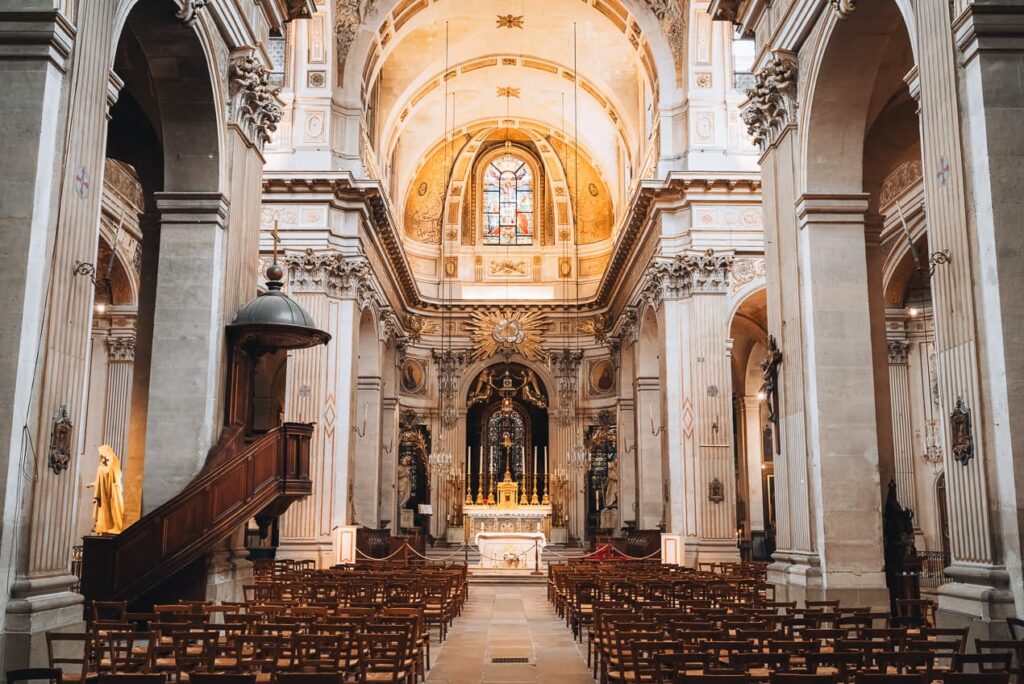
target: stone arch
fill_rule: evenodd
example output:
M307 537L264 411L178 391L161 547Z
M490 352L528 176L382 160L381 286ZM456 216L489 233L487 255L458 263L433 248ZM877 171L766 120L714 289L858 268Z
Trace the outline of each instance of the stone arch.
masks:
M864 0L856 12L841 21L836 13L831 14L808 72L799 76L802 82L808 84L803 96L802 155L803 191L808 194L848 194L864 192L864 144L873 104L871 96L891 43L910 43L900 6L893 0Z

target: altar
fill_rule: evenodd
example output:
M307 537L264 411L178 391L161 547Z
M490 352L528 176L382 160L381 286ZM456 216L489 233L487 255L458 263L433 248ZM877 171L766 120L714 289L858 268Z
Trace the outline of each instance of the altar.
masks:
M475 540L480 533L540 533L544 541L549 540L551 535L551 521L552 507L548 505L523 505L503 508L485 505L464 505L463 510L465 537L466 541Z
M546 544L544 532L480 532L475 535L475 541L480 553L479 568L506 569L532 569L541 567L542 553Z

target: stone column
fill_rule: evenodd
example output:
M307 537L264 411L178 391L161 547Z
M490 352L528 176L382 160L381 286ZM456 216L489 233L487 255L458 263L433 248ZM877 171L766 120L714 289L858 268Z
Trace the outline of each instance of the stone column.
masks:
M124 463L126 459L127 436L130 415L133 369L135 350L135 338L134 331L125 331L115 330L110 333L106 340L108 356L107 370L106 405L104 419L103 440L112 447Z
M735 520L736 478L732 445L732 399L730 347L728 343L728 293L733 256L708 252L682 255L656 261L650 269L645 290L648 297L662 297L664 337L664 386L669 495L668 533L683 534L686 564L739 559Z
M897 486L897 496L901 505L918 513L914 460L914 439L911 406L908 355L911 347L907 341L891 338L888 343L889 377L893 431L893 447L895 466L894 478Z
M389 526L392 531L397 531L398 522L396 518L395 490L397 474L398 436L398 420L399 402L396 397L389 397L382 400L381 414L381 429L382 439L379 481L380 485L379 502L380 520L390 520Z
M147 419L142 514L148 513L181 491L201 468L221 426L220 401L224 330L223 295L225 258L224 247L228 203L223 195L216 193L157 193L156 200L161 215L159 269L155 299L150 370L150 387L160 390L150 392Z
M329 345L293 352L289 359L285 412L287 421L315 423L310 452L310 470L313 482L313 495L292 505L281 519L281 543L278 557L299 559L312 558L322 565L330 562L332 546L331 532L338 526L350 524L351 433L356 419L362 417L355 412L354 396L356 355L360 309L358 299L369 281L370 271L365 259L331 252L309 253L289 257L289 291L321 328L333 335Z
M635 383L635 392L638 422L636 447L637 453L636 461L637 527L642 530L656 529L662 522L666 522L667 513L665 509L665 483L671 481L663 471L663 442L664 426L662 406L663 398L660 378L637 377Z
M631 520L636 524L637 507L636 488L637 483L636 472L636 459L638 440L635 405L635 400L631 397L620 397L617 427L619 442L618 447L619 469L619 527L624 526L625 522ZM632 385L632 379L620 375L620 387L627 388Z
M932 287L936 326L936 351L943 413L948 417L960 398L971 412L974 440L973 459L956 459L952 448L946 449L945 464L949 502L952 563L946 574L956 580L939 588L940 621L959 625L972 624L979 636L1006 637L1000 618L1013 614L1024 615L1024 516L1024 413L1018 409L1024 381L1024 301L1019 294L1024 271L1020 226L1024 203L1020 192L1023 145L1015 133L1024 122L1024 95L1014 77L1024 66L1024 27L1019 0L974 0L952 24L959 55L950 50L950 24L941 22L939 8L920 6L921 95L923 167L938 170L925 176L930 249L950 251L951 262L937 267ZM949 102L962 102L961 121ZM963 131L963 153L957 143ZM962 78L957 92L956 75Z
M0 138L7 160L0 186L0 228L4 236L3 302L0 306L0 341L5 352L0 363L0 381L7 390L0 400L0 469L4 482L0 555L3 561L0 607L5 615L2 668L8 670L46 663L46 630L72 627L82 621L81 597L69 590L77 580L70 572L71 547L75 543L80 454L86 421L86 396L94 287L89 276L76 274L76 262L95 265L107 114L118 93L109 69L114 5L96 2L79 7L75 28L53 3L29 0L0 8L0 79L5 85L5 102L0 107Z
M380 465L381 419L381 376L371 374L379 369L361 368L355 392L355 429L352 434L354 459L354 469L353 476L355 484L353 502L356 522L367 527L378 527L380 516L378 505L378 497Z
M798 203L799 241L797 253L805 344L803 359L787 355L784 364L803 363L807 387L804 410L807 422L806 446L813 513L814 546L821 568L817 576L806 575L806 596L826 595L863 605L886 606L888 597L885 586L875 396L865 235L866 196L803 196Z
M761 426L761 403L758 397L746 395L741 398L738 413L743 423L741 452L745 461L747 473L747 518L751 534L765 531L764 509L764 495L762 485L763 444Z

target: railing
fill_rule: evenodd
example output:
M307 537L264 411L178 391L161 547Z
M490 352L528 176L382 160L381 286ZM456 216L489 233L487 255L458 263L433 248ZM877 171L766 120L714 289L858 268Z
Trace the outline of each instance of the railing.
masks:
M942 552L936 551L918 551L916 557L920 559L922 564L920 579L920 588L923 590L933 590L949 581L944 575L943 570L948 564L948 560Z
M248 443L240 426L228 427L207 464L184 490L116 536L91 536L84 539L81 590L88 600L136 600L193 562L253 517L267 525L294 501L310 495L309 452L312 425L287 423Z

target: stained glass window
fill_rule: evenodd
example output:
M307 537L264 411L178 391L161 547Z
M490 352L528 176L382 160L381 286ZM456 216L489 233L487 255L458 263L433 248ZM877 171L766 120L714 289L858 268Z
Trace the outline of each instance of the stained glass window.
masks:
M505 154L493 160L486 168L483 178L483 245L532 245L534 232L533 191L533 177L529 165L521 158L512 154Z

